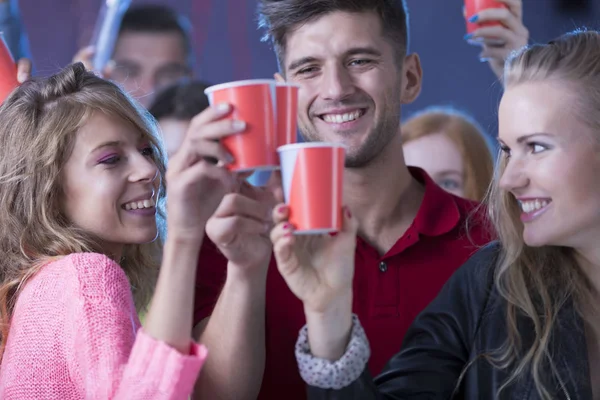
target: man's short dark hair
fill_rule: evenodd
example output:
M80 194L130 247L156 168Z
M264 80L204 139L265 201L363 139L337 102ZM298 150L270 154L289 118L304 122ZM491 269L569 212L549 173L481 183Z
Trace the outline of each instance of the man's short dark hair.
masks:
M171 8L165 5L157 4L144 4L130 7L124 15L120 27L119 33L127 32L146 33L170 33L174 32L181 35L184 49L188 62L192 61L191 25L188 19L181 15Z
M402 61L406 53L408 45L408 12L404 0L259 0L258 8L259 26L267 31L263 40L272 42L276 52L281 71L285 71L283 62L286 46L286 37L289 32L306 23L310 22L327 14L338 11L357 13L364 12L374 12L379 16L384 36L394 45L397 51L397 60Z
M159 93L150 107L149 111L157 121L163 118L171 118L179 120L190 120L209 106L209 102L208 97L204 94L204 90L210 85L206 82L185 80L166 88Z

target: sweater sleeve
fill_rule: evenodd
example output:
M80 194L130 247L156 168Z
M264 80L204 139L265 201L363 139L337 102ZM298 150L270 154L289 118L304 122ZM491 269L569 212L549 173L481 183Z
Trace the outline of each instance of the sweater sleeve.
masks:
M121 268L113 261L102 255L88 253L73 255L73 262L79 278L79 293L80 305L72 323L77 327L70 366L71 378L79 389L83 398L91 400L124 399L130 400L163 399L185 399L191 394L198 374L206 357L206 349L190 341L190 354L182 354L165 343L154 339L137 326L134 316L135 310L128 280Z

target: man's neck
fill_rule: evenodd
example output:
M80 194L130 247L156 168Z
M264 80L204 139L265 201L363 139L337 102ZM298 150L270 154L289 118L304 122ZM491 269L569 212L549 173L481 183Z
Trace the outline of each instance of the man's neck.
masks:
M387 146L385 151L375 160L365 168L346 169L344 177L344 195L345 201L359 221L359 234L382 254L386 253L404 233L412 223L421 204L424 194L424 187L412 177L405 164L399 135Z

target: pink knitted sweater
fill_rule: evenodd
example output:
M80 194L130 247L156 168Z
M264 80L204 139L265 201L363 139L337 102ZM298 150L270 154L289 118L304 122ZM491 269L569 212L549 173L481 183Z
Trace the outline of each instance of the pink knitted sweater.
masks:
M127 277L118 264L103 255L88 253L71 254L48 264L26 284L17 300L5 351L0 368L0 398L5 400L48 399L70 400L75 399L98 400L116 399L133 400L186 399L191 393L197 376L206 357L206 348L191 342L189 355L185 355L146 334L140 327Z

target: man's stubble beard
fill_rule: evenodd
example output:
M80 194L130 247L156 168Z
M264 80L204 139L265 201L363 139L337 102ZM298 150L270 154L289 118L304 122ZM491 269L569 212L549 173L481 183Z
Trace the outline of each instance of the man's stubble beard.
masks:
M389 98L387 104L396 103L387 107L368 134L364 142L359 145L359 148L348 148L346 151L345 168L364 168L377 159L387 146L399 132L400 116L400 101L394 102ZM299 129L302 136L307 142L315 142L326 141L316 130L312 124L308 126L299 120Z

